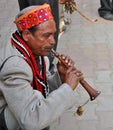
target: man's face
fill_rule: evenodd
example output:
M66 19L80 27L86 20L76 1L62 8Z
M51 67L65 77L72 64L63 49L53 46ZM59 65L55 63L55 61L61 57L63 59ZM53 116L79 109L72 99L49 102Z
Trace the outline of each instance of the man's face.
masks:
M35 56L48 56L50 54L51 50L53 47L55 43L54 35L56 31L56 26L54 20L50 20L48 21L47 21L43 23L40 24L37 31L33 34L30 33L29 37L29 41L28 39L27 43L31 49L32 51Z

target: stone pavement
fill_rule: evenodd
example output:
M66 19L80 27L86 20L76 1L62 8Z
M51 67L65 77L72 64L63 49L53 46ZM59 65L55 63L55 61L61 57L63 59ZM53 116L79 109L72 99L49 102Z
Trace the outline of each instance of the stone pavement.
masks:
M58 52L68 55L73 58L75 62L77 67L84 73L85 80L94 88L101 91L101 95L95 100L91 102L84 106L84 112L82 116L77 116L79 115L74 114L77 106L82 104L90 97L80 84L76 90L77 96L77 102L73 108L66 112L51 126L51 130L113 130L113 35L113 22L105 20L99 17L97 11L100 5L99 0L76 0L77 5L80 10L86 15L93 19L99 19L96 23L89 22L82 17L75 11L71 16L72 22L67 28L66 32L60 37L58 47ZM9 40L10 34L15 28L14 24L11 23L14 18L15 14L18 12L18 8L17 1L13 0L12 1L6 0L0 0L0 9L1 13L0 18L0 44L2 45L7 44Z

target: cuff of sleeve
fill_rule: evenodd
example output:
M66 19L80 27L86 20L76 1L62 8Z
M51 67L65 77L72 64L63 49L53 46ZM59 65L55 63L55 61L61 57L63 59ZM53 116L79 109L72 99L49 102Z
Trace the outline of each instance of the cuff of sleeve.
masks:
M59 87L59 91L61 91L61 94L63 91L63 95L61 96L64 96L65 101L63 102L67 102L68 106L68 108L75 106L73 105L76 104L76 99L77 95L76 91L71 88L68 84L64 83ZM61 89L62 90L60 90L60 89Z

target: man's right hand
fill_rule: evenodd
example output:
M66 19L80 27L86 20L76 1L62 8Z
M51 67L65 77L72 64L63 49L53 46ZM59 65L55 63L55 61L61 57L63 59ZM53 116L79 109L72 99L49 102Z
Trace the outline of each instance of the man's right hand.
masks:
M72 89L74 90L77 86L81 79L82 80L83 79L83 75L81 71L78 70L73 68L73 66L68 69L67 70L65 75L64 82L71 86Z
M61 55L60 58L62 59L62 63L61 61L58 62L57 67L59 73L62 83L66 83L70 85L72 89L75 89L78 84L83 77L83 73L82 75L81 71L77 70L74 65L75 65L74 62L69 56Z

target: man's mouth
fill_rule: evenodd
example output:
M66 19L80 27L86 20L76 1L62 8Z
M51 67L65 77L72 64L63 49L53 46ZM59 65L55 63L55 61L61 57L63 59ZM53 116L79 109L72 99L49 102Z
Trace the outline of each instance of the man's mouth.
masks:
M50 52L51 51L53 47L46 47L45 50Z

